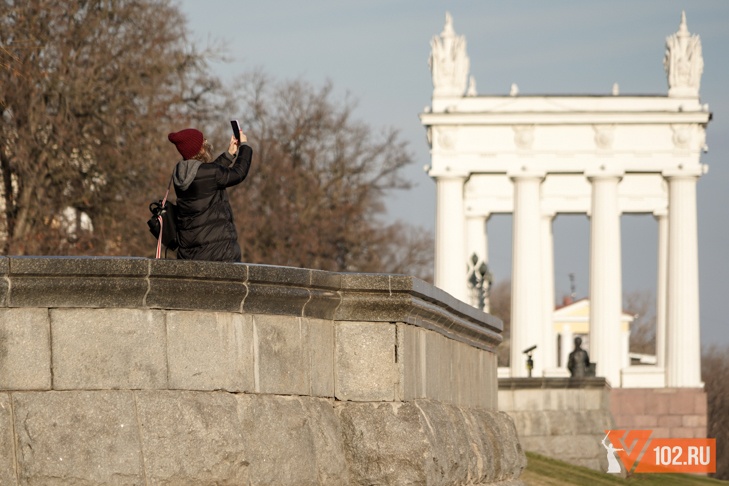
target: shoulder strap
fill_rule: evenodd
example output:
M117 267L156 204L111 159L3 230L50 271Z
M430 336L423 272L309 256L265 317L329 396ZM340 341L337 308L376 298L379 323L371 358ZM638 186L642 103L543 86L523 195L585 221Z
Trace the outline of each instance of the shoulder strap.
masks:
M158 239L156 253L156 259L160 259L161 255L162 240L163 234L163 219L160 213L157 217L160 225L160 229ZM162 209L164 210L166 204L170 189L173 180L173 176L171 176L167 188L165 195L162 201Z

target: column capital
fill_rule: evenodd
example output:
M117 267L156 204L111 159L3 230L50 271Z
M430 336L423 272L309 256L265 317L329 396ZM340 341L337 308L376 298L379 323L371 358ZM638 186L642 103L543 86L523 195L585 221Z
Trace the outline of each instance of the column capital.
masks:
M469 178L471 174L470 172L461 170L454 170L449 167L444 168L446 169L436 170L431 169L427 174L432 178L436 180L457 179L461 179L465 180Z
M607 179L614 178L621 179L625 174L624 168L620 167L602 165L596 168L589 169L584 172L585 177L589 180L598 179Z
M680 178L697 178L707 173L708 171L708 165L702 164L692 165L688 167L683 164L678 164L676 167L663 170L661 174L665 179Z
M520 179L536 179L543 180L546 176L546 171L537 169L531 168L527 166L523 166L518 169L514 169L507 171L507 175L511 180Z

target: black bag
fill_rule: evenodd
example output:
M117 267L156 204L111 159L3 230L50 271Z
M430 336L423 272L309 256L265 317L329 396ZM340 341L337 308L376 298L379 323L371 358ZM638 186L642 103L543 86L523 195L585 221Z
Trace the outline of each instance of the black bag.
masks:
M179 245L177 235L177 206L167 200L172 182L172 177L170 179L164 199L151 203L149 207L152 216L147 223L152 234L157 240L157 245L156 258L160 258L161 254L161 246L164 245L167 249L176 250Z
M150 204L149 208L152 214L152 216L147 223L152 234L155 238L160 239L160 231L161 229L161 244L169 249L174 250L178 248L177 230L176 225L177 209L176 205L169 201L165 201L163 207L163 201L159 200Z

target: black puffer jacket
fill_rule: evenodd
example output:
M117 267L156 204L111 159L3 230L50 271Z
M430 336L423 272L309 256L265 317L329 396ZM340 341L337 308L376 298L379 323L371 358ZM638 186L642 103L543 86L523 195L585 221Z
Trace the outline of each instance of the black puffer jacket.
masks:
M177 197L178 219L177 223L179 246L177 253L177 259L240 262L241 256L233 215L225 188L241 183L246 177L251 166L252 149L247 145L241 145L239 149L233 165L228 167L233 158L227 151L222 154L213 162L205 163L195 160L184 160L178 163L173 174L174 185Z

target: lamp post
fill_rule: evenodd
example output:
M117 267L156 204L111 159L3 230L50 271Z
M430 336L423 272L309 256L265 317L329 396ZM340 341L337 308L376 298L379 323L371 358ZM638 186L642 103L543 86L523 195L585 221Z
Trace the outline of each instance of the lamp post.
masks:
M471 261L473 268L469 277L469 282L472 288L477 289L477 302L479 310L484 310L486 298L492 283L493 277L486 263L482 261L480 266L476 267L479 259L475 252L471 257Z

